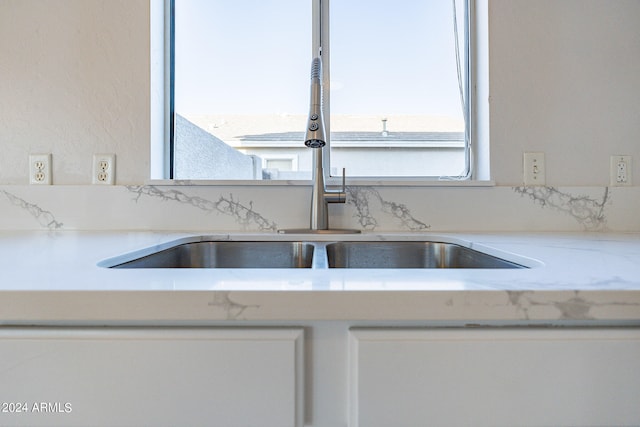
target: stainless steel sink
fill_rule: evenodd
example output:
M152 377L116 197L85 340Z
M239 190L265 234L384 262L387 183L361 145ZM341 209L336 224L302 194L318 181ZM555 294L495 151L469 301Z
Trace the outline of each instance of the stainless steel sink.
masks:
M238 241L234 242L226 241L199 241L179 244L179 245L111 266L111 268L310 268L313 260L314 246L308 243L298 242L258 242Z
M360 242L338 242L327 245L328 267L333 268L362 268L379 269L402 268L453 268L486 269L513 268L527 268L521 265L452 243L430 242L412 242L408 241L396 242Z
M102 261L98 265L109 268L233 268L244 269L259 268L288 269L292 268L337 269L431 269L435 268L458 269L483 269L530 268L525 265L457 244L432 241L384 241L360 240L338 241L228 241L208 240L195 237L176 241L154 248L150 248Z

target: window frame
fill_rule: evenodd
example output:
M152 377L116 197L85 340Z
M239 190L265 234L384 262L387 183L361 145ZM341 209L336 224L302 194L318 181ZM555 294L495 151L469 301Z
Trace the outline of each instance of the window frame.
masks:
M486 28L478 22L477 7L480 2L487 9L487 0L463 0L466 5L463 44L461 52L464 48L463 65L467 77L464 82L466 99L465 108L465 151L466 175L458 177L418 176L414 177L394 177L390 176L349 178L347 174L348 183L355 185L410 185L425 186L434 185L475 186L494 185L489 176L488 137L488 97L485 104L477 102L476 95L479 84L478 74L482 74L484 83L488 88L488 64L477 62L479 46L488 44L488 40L478 41L482 37L487 37L483 32ZM164 91L165 95L164 110L164 141L162 177L153 172L150 180L167 182L180 181L173 178L174 158L175 88L175 0L150 0L162 3L164 12ZM329 0L312 0L312 43L310 58L322 48L324 68L323 96L326 101L323 106L325 117L330 118L330 101L329 82L331 77L329 26ZM310 179L297 182L278 180L205 180L203 184L240 185L309 185ZM325 171L330 171L330 152L331 140L325 148ZM328 183L338 183L340 177L326 176ZM475 135L481 133L486 140L480 144ZM483 111L482 124L478 120L478 109ZM331 119L326 122L327 134L330 134ZM475 153L481 145L481 158ZM479 66L487 69L478 71ZM481 132L475 132L481 127ZM152 128L154 120L152 116Z

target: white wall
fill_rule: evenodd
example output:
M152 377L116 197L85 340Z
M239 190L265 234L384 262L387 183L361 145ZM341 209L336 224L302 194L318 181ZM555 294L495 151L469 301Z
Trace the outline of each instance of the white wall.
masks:
M609 181L609 156L613 154L632 154L635 160L634 175L640 179L640 48L640 0L491 0L489 4L490 28L491 154L493 175L499 185L512 185L522 183L522 151L546 151L547 185L607 185Z
M140 183L149 176L149 0L0 0L0 153L0 184L26 184L28 180L28 153L52 152L54 184L90 184L93 153L115 153L117 157L117 183Z
M489 4L490 34L490 85L492 176L499 185L519 185L522 181L522 151L546 151L547 183L551 185L608 185L609 154L630 154L635 156L635 177L640 175L640 0L491 0ZM91 156L96 151L117 153L117 180L118 184L141 183L149 176L149 0L0 0L0 184L27 184L27 157L30 152L52 152L55 184L90 184Z

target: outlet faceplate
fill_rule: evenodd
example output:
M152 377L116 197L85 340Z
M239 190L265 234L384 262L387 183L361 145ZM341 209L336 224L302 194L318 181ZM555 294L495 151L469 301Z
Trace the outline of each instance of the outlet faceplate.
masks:
M115 183L115 154L94 154L93 159L93 169L92 182L93 184L112 185Z
M51 166L51 153L46 154L33 154L29 155L29 184L47 185L51 185L52 181Z
M610 186L628 186L632 185L632 160L630 155L614 155L610 157Z
M544 186L546 181L545 176L545 157L543 152L526 152L523 157L524 159L524 185L529 186Z

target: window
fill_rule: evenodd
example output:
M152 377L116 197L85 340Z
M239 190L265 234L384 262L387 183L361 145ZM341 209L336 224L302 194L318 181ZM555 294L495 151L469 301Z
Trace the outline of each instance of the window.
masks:
M348 177L419 177L464 179L470 176L469 24L469 0L400 0L393 2L372 0L275 0L169 0L172 4L172 179L311 179L311 150L303 145L304 130L309 107L309 83L311 59L321 48L325 78L324 103L326 126L331 132L324 156L332 175L338 175L344 166Z
M297 175L298 169L298 157L294 155L274 155L266 154L261 156L262 162L262 174L264 179L270 179L274 180L283 179L292 179Z

